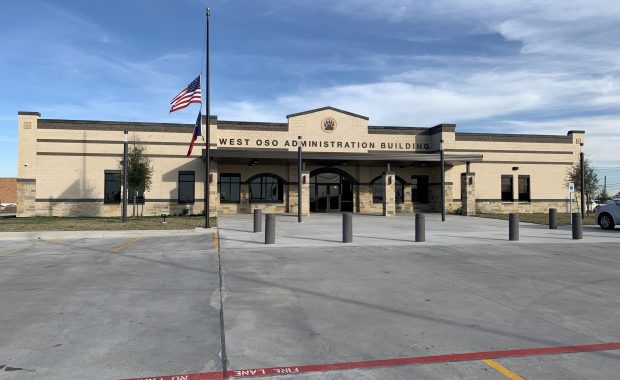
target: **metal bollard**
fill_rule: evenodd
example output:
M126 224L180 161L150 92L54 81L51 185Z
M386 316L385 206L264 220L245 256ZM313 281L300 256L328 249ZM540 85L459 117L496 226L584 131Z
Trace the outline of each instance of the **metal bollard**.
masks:
M425 215L422 213L416 213L415 216L415 241L418 242L425 242Z
M350 243L353 241L352 234L352 213L350 212L345 212L342 219L343 223L343 243Z
M276 236L276 221L275 214L266 214L265 219L265 244L275 244Z
M549 211L549 229L557 229L557 209L555 208L550 208Z
M254 209L254 233L258 232L262 232L262 211L259 209Z
M514 241L518 241L519 239L519 214L517 213L510 213L509 216L509 240Z
M583 239L582 220L581 214L579 213L572 213L572 238L575 239Z

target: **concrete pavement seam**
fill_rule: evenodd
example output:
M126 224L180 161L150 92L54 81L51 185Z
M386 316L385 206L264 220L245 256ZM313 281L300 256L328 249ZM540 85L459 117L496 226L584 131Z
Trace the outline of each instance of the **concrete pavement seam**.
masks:
M219 244L219 233L217 229L214 234L214 247L216 251L218 258L219 287L220 305L220 330L221 352L221 361L222 371L225 378L227 375L227 362L228 364L226 349L224 315L223 292L223 272L222 267L221 248Z

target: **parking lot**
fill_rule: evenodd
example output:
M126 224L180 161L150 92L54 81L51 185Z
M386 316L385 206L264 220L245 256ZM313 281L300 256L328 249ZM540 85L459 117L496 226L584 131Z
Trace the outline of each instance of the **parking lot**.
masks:
M277 217L277 244L266 246L261 233L253 234L251 215L220 217L218 233L119 237L97 238L46 235L44 239L0 241L0 378L187 379L264 376L280 379L401 379L570 379L615 378L620 357L620 249L620 232L586 228L583 240L573 241L568 228L550 232L545 226L521 224L521 241L509 242L506 221L450 216L443 224L437 215L427 215L427 243L413 243L413 217L354 216L353 244L341 244L340 215L311 215L300 226L292 216Z

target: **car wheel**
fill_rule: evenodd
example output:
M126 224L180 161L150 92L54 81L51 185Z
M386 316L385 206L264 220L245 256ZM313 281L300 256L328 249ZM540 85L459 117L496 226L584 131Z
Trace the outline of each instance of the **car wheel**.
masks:
M599 216L599 221L598 221L601 228L608 230L614 229L615 225L614 221L610 214L606 213L603 214Z

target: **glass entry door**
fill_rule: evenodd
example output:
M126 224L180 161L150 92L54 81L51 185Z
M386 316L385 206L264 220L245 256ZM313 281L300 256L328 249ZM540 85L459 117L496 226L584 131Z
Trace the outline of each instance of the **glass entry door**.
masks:
M317 184L316 200L317 202L317 211L324 212L340 212L340 199L341 193L339 184Z

